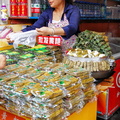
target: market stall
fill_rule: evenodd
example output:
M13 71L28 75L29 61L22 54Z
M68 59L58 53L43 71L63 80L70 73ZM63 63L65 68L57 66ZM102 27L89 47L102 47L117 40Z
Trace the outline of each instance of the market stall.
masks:
M100 34L95 32L86 30L86 31L80 33L73 48L66 51L66 55L63 57L60 47L60 39L52 37L52 39L47 39L44 35L43 39L39 36L38 42L42 42L47 44L51 43L53 45L35 45L35 47L31 47L24 45L19 45L14 48L7 50L2 50L0 53L6 55L7 59L7 66L0 73L1 74L0 79L0 98L1 96L0 102L2 106L1 109L1 113L7 114L2 111L7 109L8 114L12 114L13 113L19 116L25 116L29 118L40 120L47 120L45 119L54 120L58 120L67 118L71 120L75 117L76 118L83 117L83 119L92 120L96 120L96 88L94 83L95 81L95 77L93 77L95 72L104 71L109 71L113 65L114 61L115 60L111 57L111 53L109 45L104 34ZM103 45L104 47L99 48L97 47ZM90 107L95 109L91 111ZM86 111L89 114L86 117ZM55 46L54 42L58 44Z

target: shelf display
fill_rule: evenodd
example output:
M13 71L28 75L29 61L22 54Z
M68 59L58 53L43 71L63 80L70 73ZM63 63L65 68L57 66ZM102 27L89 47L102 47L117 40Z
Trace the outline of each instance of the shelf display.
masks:
M75 3L74 4L79 7L81 16L81 18L104 18L105 16L105 5L103 4L90 2L80 1L75 1Z
M20 17L31 19L38 19L39 15L47 8L49 7L48 2L45 0L41 0L40 2L36 0L32 0L25 2L19 2L17 3L16 1L12 0L10 1L11 5L10 10L11 11L10 16L11 18ZM110 12L107 7L106 2L107 4L107 0L104 0L101 4L101 0L100 2L89 2L76 0L74 3L74 4L80 8L81 18L81 19L85 20L89 20L89 19L93 20L98 19L108 19L108 18L112 19L116 19L116 18L110 17L110 14L114 14L114 13L110 13ZM22 9L24 11L21 11L21 7ZM118 10L116 11L118 12L120 11ZM116 15L117 13L115 11L115 13ZM27 3L27 8L26 6ZM118 19L120 18L117 18L117 20ZM15 18L17 19L19 18ZM116 1L117 3L117 0ZM17 11L19 12L16 12Z

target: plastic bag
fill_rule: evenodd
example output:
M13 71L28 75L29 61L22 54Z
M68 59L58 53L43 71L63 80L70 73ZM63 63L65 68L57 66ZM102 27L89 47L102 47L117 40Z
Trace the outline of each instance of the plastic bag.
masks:
M36 30L30 30L32 31L22 32L14 33L10 33L9 36L10 40L14 40L13 45L15 49L18 48L19 43L20 44L25 45L32 47L34 47L36 42L36 36L38 35Z

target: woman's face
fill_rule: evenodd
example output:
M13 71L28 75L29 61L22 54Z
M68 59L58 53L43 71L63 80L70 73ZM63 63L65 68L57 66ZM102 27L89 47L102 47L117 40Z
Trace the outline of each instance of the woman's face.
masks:
M48 0L49 3L52 8L57 8L57 7L65 2L64 0Z

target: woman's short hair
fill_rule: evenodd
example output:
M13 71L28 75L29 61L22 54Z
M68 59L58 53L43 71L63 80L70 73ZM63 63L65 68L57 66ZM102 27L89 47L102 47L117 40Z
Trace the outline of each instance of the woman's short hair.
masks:
M73 4L73 0L65 0L65 2L69 4Z

